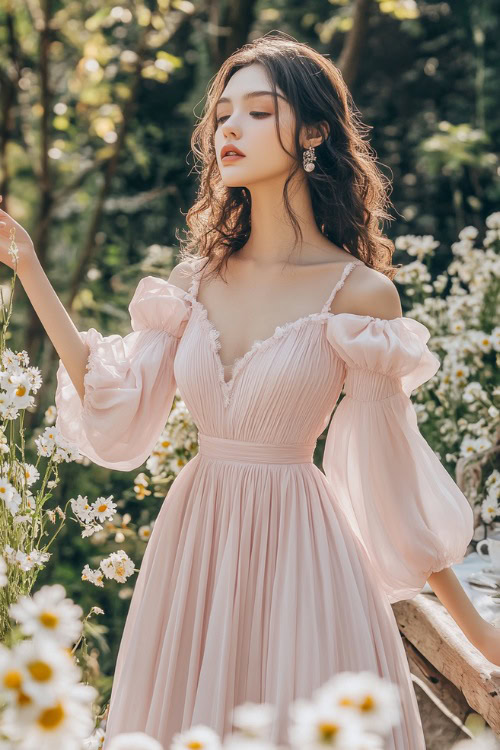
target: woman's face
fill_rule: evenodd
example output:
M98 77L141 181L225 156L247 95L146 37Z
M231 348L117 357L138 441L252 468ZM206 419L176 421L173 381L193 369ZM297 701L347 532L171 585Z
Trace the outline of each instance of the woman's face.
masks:
M260 183L282 177L284 181L292 168L293 160L280 145L276 131L276 110L273 96L268 94L250 95L254 92L271 92L271 88L266 76L266 69L258 63L239 70L232 76L224 90L216 108L217 122L214 141L217 162L223 183L230 187L246 187L250 189ZM281 138L288 151L293 152L293 133L295 119L293 111L287 102L282 91L277 87ZM228 144L233 144L246 156L235 160L224 160L221 155L222 148Z

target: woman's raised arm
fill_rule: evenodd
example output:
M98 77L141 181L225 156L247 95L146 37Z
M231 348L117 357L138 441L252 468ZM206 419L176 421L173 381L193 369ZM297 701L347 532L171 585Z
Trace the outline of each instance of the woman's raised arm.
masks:
M32 240L26 230L7 213L0 208L0 261L13 269L14 261L9 252L11 229L15 227L15 242L18 248L17 274L46 332L60 357L79 396L83 401L84 389L84 379L89 353L89 347L81 338L76 327L56 293L42 267L36 254Z

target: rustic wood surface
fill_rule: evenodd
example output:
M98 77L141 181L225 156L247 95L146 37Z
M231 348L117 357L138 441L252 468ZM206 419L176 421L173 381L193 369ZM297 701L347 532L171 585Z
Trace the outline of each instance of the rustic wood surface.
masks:
M500 739L500 668L488 661L468 640L445 608L434 595L420 594L413 598L398 602L392 605L400 631L414 648L415 653L410 653L407 646L410 663L418 664L418 676L425 675L426 686L432 687L434 693L450 712L463 722L468 712L465 704L482 716L495 733ZM433 673L429 666L433 666L437 670ZM419 660L418 654L424 658ZM441 679L441 674L446 680Z

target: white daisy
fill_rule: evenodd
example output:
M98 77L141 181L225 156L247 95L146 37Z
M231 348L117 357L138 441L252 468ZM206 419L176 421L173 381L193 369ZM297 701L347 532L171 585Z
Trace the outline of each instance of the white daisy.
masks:
M78 495L76 499L72 498L70 500L70 504L72 508L73 512L78 519L84 523L88 523L94 520L94 510L92 506L88 501L88 497L84 496Z
M83 746L83 750L102 750L104 742L105 736L105 730L99 728L94 731L92 735L84 741Z
M29 702L9 707L5 712L5 724L10 732L16 732L16 748L22 750L81 750L83 741L88 738L94 727L92 704L97 699L97 691L92 686L81 684L68 685L52 704L41 706Z
M13 652L4 645L0 643L0 694L10 701L14 699L21 688L23 683L23 675L18 663Z
M449 328L451 333L456 334L460 334L464 332L465 330L465 324L463 320L459 319L453 319L450 323Z
M20 409L24 409L34 404L34 398L30 394L31 385L30 378L24 373L14 375L10 375L6 390L16 408Z
M21 550L17 550L15 562L15 566L24 571L28 571L32 569L35 565L35 561L32 556L29 555Z
M460 452L462 456L473 456L477 453L476 440L470 436L466 436L462 441L460 448Z
M39 478L40 474L37 468L32 464L24 463L24 471L23 476L24 480L28 486L32 486Z
M1 361L3 366L8 372L13 371L19 371L19 360L15 353L9 348L6 348L3 352L1 356Z
M496 469L494 469L490 474L487 479L486 478L485 485L486 487L490 487L495 486L500 487L500 472Z
M36 393L40 388L42 384L43 380L42 378L40 369L36 367L29 367L26 372L26 374L29 380L30 386L32 391Z
M113 579L121 583L125 582L134 572L134 563L123 550L119 550L112 553L100 562L100 567L107 578Z
M487 524L491 523L496 516L500 515L500 507L497 502L487 497L481 504L481 517L483 521Z
M35 439L38 455L46 457L50 457L52 454L56 446L56 428L50 426L45 429L40 436Z
M20 506L22 498L13 485L9 482L7 478L2 476L0 479L0 498L13 516L17 512Z
M397 686L373 673L368 671L360 672L344 672L336 675L313 693L313 699L318 700L334 707L352 710L353 714L361 721L364 730L369 732L384 733L388 732L391 726L398 724L400 720L400 701Z
M88 581L93 584L100 587L104 587L104 573L100 569L92 570L88 564L86 564L83 569L81 575L81 579L84 581Z
M0 499L3 500L5 504L9 501L13 494L15 490L14 486L10 483L6 477L0 475Z
M70 599L65 597L65 588L59 584L45 585L31 597L23 596L9 607L9 612L21 625L21 629L24 634L33 636L46 635L62 646L72 646L81 635L83 610Z
M47 425L53 425L56 419L57 413L55 405L50 405L46 410L44 414L44 420Z
M151 528L149 525L145 525L138 528L138 535L141 540L146 541L150 538L151 534Z
M41 706L46 706L56 702L59 694L63 693L68 685L77 684L81 677L81 671L67 651L61 648L54 648L54 643L42 635L34 639L25 639L12 650L23 676L22 690L37 704Z
M221 746L221 741L219 735L211 728L201 724L190 727L182 732L175 733L171 741L170 750L188 750L191 748L199 748L199 750L218 750ZM119 746L116 748L111 748L111 750L131 750L130 746L121 747Z
M491 334L488 334L482 331L475 331L473 335L473 339L476 345L481 351L485 353L489 353L492 349L493 341Z
M345 710L331 705L327 706L319 701L308 701L300 699L289 704L289 712L288 739L292 747L303 749L327 747L337 750L351 750L357 747L364 734L361 723L355 715Z
M264 738L268 739L270 737L272 725L276 717L276 708L272 704L266 703L254 703L248 701L232 709L232 723L234 728L243 733L248 737Z
M103 528L104 527L100 524L87 524L89 525L85 525L84 529L83 529L81 534L82 538L86 538L91 536L97 532L102 530Z
M112 495L107 498L100 497L92 504L92 508L95 516L99 521L110 520L112 519L116 511L117 505L112 501L113 495Z

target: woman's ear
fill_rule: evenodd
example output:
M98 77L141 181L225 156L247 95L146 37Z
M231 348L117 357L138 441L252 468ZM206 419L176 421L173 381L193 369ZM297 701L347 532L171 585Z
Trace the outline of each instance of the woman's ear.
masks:
M311 146L316 147L320 145L329 135L329 126L326 121L322 121L318 126L314 126L308 125L303 127L302 147L307 148Z

